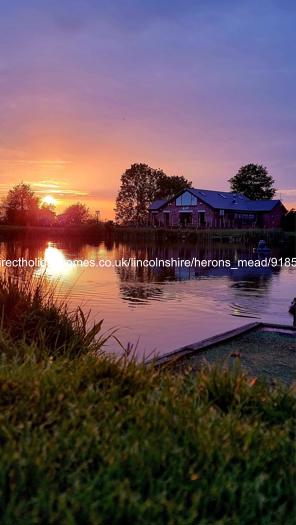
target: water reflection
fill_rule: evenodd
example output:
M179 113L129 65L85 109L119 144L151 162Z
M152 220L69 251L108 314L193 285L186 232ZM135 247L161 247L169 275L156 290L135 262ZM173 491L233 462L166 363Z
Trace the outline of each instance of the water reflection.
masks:
M243 267L239 268L219 267L201 267L197 264L192 267L179 266L165 268L161 265L154 267L132 267L115 268L121 283L125 283L121 287L125 299L129 294L129 282L130 284L130 298L135 299L138 290L138 297L148 297L150 292L154 296L151 286L145 290L142 285L135 287L135 283L162 283L168 281L184 281L193 280L226 278L232 281L233 288L256 289L267 288L272 277L281 271L281 267ZM195 258L199 260L220 261L230 260L235 265L238 259L252 259L256 258L251 247L249 250L225 246L216 247L212 245L199 247L200 246L147 246L140 248L136 248L126 245L122 245L114 250L116 258L148 260L186 260L191 261ZM155 296L160 292L157 287Z
M148 286L150 287L144 286L129 286L121 285L120 287L121 295L122 299L127 301L131 303L131 306L134 306L136 304L147 304L151 300L159 300L163 296L163 292L162 288L158 287Z
M254 259L253 247L216 244L192 245L185 243L126 243L115 241L86 243L76 240L54 242L50 239L37 241L30 239L0 243L0 257L8 259L28 258L26 259L43 258L46 264L45 275L49 280L59 279L62 293L69 294L72 302L92 309L93 317L105 319L105 327L119 327L121 339L134 342L140 337L139 348L149 351L155 347L161 353L242 324L248 319L259 319L292 324L288 309L292 297L296 296L295 285L296 270L291 268L242 268L235 270L228 268L204 268L148 267L140 266L100 268L73 268L67 261L107 258L111 260L130 259L148 260L159 259L180 259L231 260L234 264L239 259ZM296 257L294 252L285 247L275 247L272 251L272 257ZM16 268L10 268L10 272L17 272ZM37 275L45 272L40 268Z
M51 279L63 278L69 275L74 269L69 263L66 258L62 250L55 247L49 244L45 250L43 256L42 261L43 265L36 271L37 276L41 274Z

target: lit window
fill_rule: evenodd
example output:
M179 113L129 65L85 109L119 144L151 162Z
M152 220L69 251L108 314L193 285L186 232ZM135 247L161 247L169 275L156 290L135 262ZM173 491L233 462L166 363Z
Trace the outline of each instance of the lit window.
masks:
M186 191L176 199L176 206L185 206L196 205L197 203L197 198L193 195L190 192Z

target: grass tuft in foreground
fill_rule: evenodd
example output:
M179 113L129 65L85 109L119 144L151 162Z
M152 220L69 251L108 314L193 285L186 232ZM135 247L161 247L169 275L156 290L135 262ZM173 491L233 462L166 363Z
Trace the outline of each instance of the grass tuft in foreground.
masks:
M8 333L13 341L35 346L36 358L44 355L73 357L91 352L98 354L106 342L114 333L102 334L102 321L89 327L89 317L84 314L81 308L77 308L70 312L66 303L55 299L55 286L50 284L43 278L35 278L33 274L26 271L15 276L7 274L0 277L0 299L1 329Z

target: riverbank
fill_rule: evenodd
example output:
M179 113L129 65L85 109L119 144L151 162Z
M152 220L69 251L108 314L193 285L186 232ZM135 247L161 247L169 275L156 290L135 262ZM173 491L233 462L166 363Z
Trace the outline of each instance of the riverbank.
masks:
M17 525L39 523L79 524L134 523L149 525L200 523L243 525L254 523L293 525L294 517L293 507L294 497L294 419L295 409L293 395L278 387L272 390L261 384L254 384L239 372L228 373L205 371L196 376L176 376L145 369L138 365L118 363L106 358L43 359L37 364L32 347L23 359L14 350L14 358L2 362L0 370L1 399L0 512L2 525Z
M170 228L133 228L119 227L115 232L120 235L122 239L127 240L141 238L150 239L156 241L162 241L179 240L193 242L206 242L210 241L217 242L224 242L241 244L242 243L246 244L255 243L263 238L270 244L275 244L279 242L284 242L289 239L289 234L280 229L216 229Z
M0 285L2 320L0 334L1 357L0 368L1 409L0 506L1 524L8 525L43 523L75 524L138 523L145 525L214 523L235 525L293 523L294 435L295 396L293 391L279 385L272 387L248 377L235 367L230 371L203 368L197 375L185 370L180 374L136 363L125 353L117 360L104 352L107 336L103 335L101 322L91 329L87 329L87 316L79 309L69 314L66 306L56 304L51 290L41 283L13 281L1 278Z
M36 238L43 239L43 238L62 239L68 238L81 239L100 239L110 230L103 224L83 224L65 227L51 226L22 226L0 225L0 239Z
M296 232L286 232L280 229L185 229L138 227L128 227L118 226L108 223L100 223L96 224L86 224L64 227L53 226L49 227L41 226L18 226L0 225L0 240L24 238L35 238L68 239L99 240L108 237L125 241L136 240L142 240L162 242L178 240L192 242L219 242L252 244L256 243L262 238L266 240L271 245L279 242L283 243L288 242L296 244Z

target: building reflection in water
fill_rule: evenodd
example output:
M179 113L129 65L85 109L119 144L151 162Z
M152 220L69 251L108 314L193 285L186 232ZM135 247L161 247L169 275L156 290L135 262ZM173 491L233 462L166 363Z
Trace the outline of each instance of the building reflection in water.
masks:
M204 279L227 279L231 281L234 288L240 289L266 290L271 282L271 278L280 272L282 268L246 267L235 269L224 267L201 267L197 265L193 267L165 267L161 265L153 267L144 267L140 265L138 266L121 267L115 268L120 280L120 288L123 300L130 298L132 302L153 298L157 299L163 292L163 288L153 286L153 284L171 281L186 281ZM162 260L191 260L195 258L199 260L220 261L230 260L234 268L238 259L253 259L258 257L253 254L252 246L248 250L230 246L216 246L211 244L207 246L173 245L158 245L132 246L125 244L121 244L115 247L115 259Z

